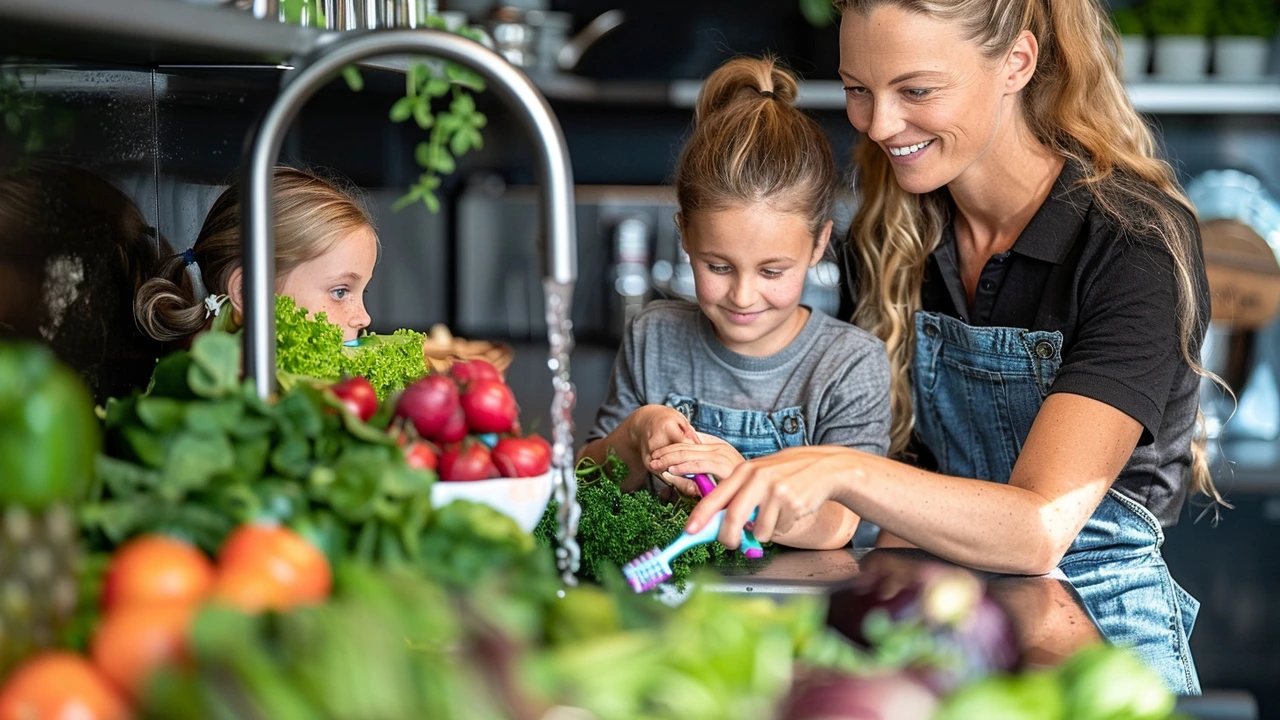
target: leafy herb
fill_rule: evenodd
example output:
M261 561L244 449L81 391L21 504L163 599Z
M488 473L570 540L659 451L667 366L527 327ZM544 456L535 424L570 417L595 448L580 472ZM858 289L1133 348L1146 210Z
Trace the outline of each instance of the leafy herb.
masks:
M365 377L372 384L380 401L428 373L423 351L426 335L402 328L389 335L368 334L360 338L358 347L343 347L341 329L329 322L324 313L317 313L314 318L307 318L308 310L298 307L293 299L287 296L276 296L277 373L282 387L289 389L302 377L334 382L344 375Z
M391 436L358 420L331 394L307 382L298 382L272 405L257 398L250 383L240 381L241 353L237 336L210 331L199 336L191 350L166 357L158 365L148 393L109 401L105 413L106 454L98 460L94 502L82 509L81 523L94 545L105 551L142 532L161 531L183 536L212 552L231 528L242 522L269 518L295 526L336 558L359 551L370 561L387 562L414 557L431 518L430 490L435 474L409 468ZM366 548L360 541L372 537L376 542Z
M686 498L667 504L648 492L622 493L620 486L627 473L626 465L612 452L602 465L586 457L577 465L578 499L581 510L577 536L582 551L580 576L600 583L620 567L654 547L665 547L684 531L693 502ZM721 565L740 565L747 561L742 555L717 542L688 549L671 563L674 584L682 588L695 567L711 562ZM553 500L534 532L535 538L544 545L555 546L556 504ZM772 545L765 545L767 553L773 551Z

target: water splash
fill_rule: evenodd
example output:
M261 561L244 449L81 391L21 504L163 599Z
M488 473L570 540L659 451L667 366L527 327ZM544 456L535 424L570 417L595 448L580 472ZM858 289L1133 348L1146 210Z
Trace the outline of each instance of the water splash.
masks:
M576 497L577 484L574 469L574 432L573 411L576 401L576 393L570 378L570 355L574 344L570 311L572 306L573 284L546 279L543 283L550 350L548 364L553 376L552 425L552 465L555 484L554 493L558 504L556 537L557 541L556 555L558 568L566 585L576 585L576 575L580 561L580 549L575 538L581 510Z

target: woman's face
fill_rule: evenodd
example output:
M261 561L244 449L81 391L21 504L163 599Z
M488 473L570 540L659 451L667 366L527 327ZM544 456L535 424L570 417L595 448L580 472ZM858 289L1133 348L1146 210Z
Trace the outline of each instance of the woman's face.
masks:
M1027 61L1015 51L1007 60L993 61L984 56L976 43L965 38L953 24L886 4L874 8L867 14L845 12L840 33L841 76L846 88L846 109L851 124L888 155L899 184L910 193L931 192L962 176L1007 135L1018 110L1017 94L1034 68L1034 39L1020 38L1019 45L1031 44L1030 68L1012 67L1009 60Z
M363 294L371 279L377 258L376 237L370 228L366 227L350 232L324 254L299 265L277 282L277 293L292 297L298 305L314 313L325 312L329 321L342 328L345 341L355 339L360 330L370 325L370 318L364 307Z
M797 313L807 271L820 260L830 233L830 222L824 227L816 244L804 215L778 211L759 203L718 211L705 211L681 215L683 245L692 262L698 304L715 328L718 338L729 349L748 356L767 356L783 350L800 331L807 316Z

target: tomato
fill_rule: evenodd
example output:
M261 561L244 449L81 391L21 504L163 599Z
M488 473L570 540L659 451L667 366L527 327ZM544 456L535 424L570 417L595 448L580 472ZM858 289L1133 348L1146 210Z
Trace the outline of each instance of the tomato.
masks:
M197 602L207 596L213 584L215 574L213 564L199 549L183 541L163 535L142 535L128 542L117 550L112 557L104 579L102 605L104 610L128 604L185 603Z
M219 573L212 592L212 602L236 609L243 613L253 615L269 610L287 610L291 605L289 600L290 590L286 585L271 575L250 568L236 567Z
M357 376L330 386L329 390L355 415L366 422L377 412L378 404L376 393L372 385L367 379Z
M437 456L431 447L425 443L420 441L415 441L406 446L404 450L406 461L409 467L416 469L435 470L438 464Z
M551 459L551 448L546 440L536 435L523 438L509 437L500 439L492 450L492 461L503 477L518 478L539 476L549 471Z
M473 359L453 364L449 370L450 375L460 384L465 386L470 383L485 380L503 381L499 371L490 363L482 359Z
M129 710L123 698L88 660L75 654L60 651L43 653L29 659L13 672L0 690L0 720L124 720L129 717Z
M500 381L483 380L471 383L465 393L461 396L460 403L466 415L467 424L474 433L504 433L510 431L517 418L518 409L514 396L509 387Z
M489 449L480 442L472 442L447 449L440 458L439 476L442 481L472 481L489 479L499 477L499 473L492 461Z
M466 436L468 429L468 425L465 413L459 405L433 439L442 444L457 443L462 441Z
M239 572L269 578L285 590L283 603L285 607L319 603L327 599L332 583L332 574L328 561L321 551L292 530L281 526L258 524L247 524L239 527L227 538L219 552L219 576L214 596L225 601L236 594L232 590L245 590L244 585L254 585L245 578L235 577ZM254 590L265 593L270 589L269 585ZM230 575L234 580L228 580L222 575Z
M91 658L102 674L127 696L133 698L140 697L153 673L165 665L183 663L188 660L187 640L192 623L199 608L197 603L168 603L151 605L136 603L110 610L99 624L93 636L90 649Z
M395 415L409 418L420 435L429 439L438 440L438 436L458 407L459 399L457 386L451 378L443 375L429 375L409 385L402 394L396 406Z

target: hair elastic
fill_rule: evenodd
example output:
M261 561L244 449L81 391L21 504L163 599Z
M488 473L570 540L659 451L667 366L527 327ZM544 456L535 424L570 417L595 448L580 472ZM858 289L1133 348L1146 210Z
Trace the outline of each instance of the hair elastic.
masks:
M181 255L186 265L189 266L197 263L194 248L187 248Z
M762 91L758 91L761 96L767 98L771 99L775 99L775 95L773 91L763 90Z

